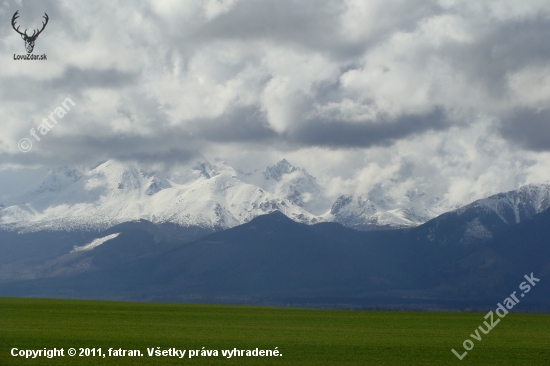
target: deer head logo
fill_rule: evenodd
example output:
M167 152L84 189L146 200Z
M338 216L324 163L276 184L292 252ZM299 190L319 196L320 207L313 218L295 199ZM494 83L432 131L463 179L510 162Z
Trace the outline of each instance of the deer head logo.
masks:
M25 42L25 46L27 53L31 54L34 48L35 42L39 34L43 31L47 24L49 19L49 18L46 12L44 17L46 22L43 22L42 30L34 30L31 36L27 35L27 28L24 33L19 31L19 25L16 29L16 19L19 18L18 11L16 11L12 18L12 21L11 21L13 29L19 34L20 34L22 38Z

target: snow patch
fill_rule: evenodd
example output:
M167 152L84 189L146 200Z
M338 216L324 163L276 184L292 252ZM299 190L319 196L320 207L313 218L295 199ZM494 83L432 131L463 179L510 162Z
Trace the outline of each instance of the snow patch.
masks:
M480 239L487 240L492 238L492 233L480 222L479 218L475 218L475 219L468 223L464 235L464 241L467 241L471 239Z
M80 247L76 246L74 248L70 253L78 252L83 251L88 251L93 249L103 244L108 241L113 239L119 236L121 234L119 233L115 233L117 234L112 234L102 238L99 238L95 239L90 243L86 245Z

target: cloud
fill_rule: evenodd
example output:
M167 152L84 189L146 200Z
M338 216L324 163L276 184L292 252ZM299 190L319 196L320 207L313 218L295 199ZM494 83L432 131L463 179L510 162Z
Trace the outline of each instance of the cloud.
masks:
M539 110L527 109L523 109L512 112L504 118L499 130L502 136L524 149L536 151L550 151L550 109Z
M374 121L361 122L312 120L298 127L289 133L291 139L303 145L337 147L368 147L380 145L385 146L391 145L397 140L414 135L424 133L431 130L441 130L449 127L450 123L442 109L437 108L430 113L419 115L408 115L400 116L394 119L382 117Z
M488 193L493 178L495 190L548 176L536 170L548 169L550 90L550 4L541 1L405 0L295 0L139 1L124 3L57 0L20 2L8 0L0 5L0 120L0 163L39 164L92 163L109 158L131 159L148 162L184 160L196 155L218 153L252 168L289 156L320 176L333 192L361 193L377 180L372 176L392 177L406 184L417 184L457 202ZM11 29L10 18L19 9L21 25L32 27L46 11L51 21L36 43L36 53L47 53L48 61L13 61L13 53L24 53L22 39ZM69 96L78 104L29 154L20 153L16 144Z

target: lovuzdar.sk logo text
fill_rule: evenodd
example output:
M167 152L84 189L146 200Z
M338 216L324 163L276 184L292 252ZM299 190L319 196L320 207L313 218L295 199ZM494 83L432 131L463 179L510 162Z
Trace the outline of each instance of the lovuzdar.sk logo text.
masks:
M49 19L47 13L43 13L46 14L42 17L46 20L42 22L42 27L39 31L38 29L33 30L32 36L27 34L27 29L23 32L19 31L20 26L16 26L16 21L19 17L18 11L16 11L13 16L11 22L13 28L21 37L24 40L27 53L26 55L18 55L14 54L14 60L47 60L47 56L45 54L41 55L33 55L32 53L34 49L36 39L43 31L48 23Z

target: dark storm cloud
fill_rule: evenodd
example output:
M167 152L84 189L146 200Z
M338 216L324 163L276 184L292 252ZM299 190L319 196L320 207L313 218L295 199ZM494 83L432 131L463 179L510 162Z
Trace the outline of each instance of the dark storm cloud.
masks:
M308 48L325 48L329 45L334 45L338 26L338 16L343 8L342 4L329 1L272 0L268 1L241 1L228 13L218 17L204 26L195 35L202 38L249 40L272 40L278 42L301 44Z
M3 77L0 89L0 95L3 101L9 100L19 102L26 101L35 106L39 105L44 107L60 101L60 93L66 97L68 95L75 96L90 88L115 89L121 89L129 85L138 81L138 75L132 73L119 71L114 69L104 70L82 69L71 67L67 67L61 76L50 79L40 80L25 76L11 77Z
M42 86L45 89L59 89L74 92L78 92L84 89L93 88L99 88L112 89L123 88L129 84L136 83L139 75L135 73L126 72L113 69L102 70L86 69L71 66L66 68L61 76L44 82Z
M546 109L539 111L531 109L521 109L504 118L499 131L503 137L525 149L535 151L550 151L550 109Z
M413 31L420 19L441 13L441 8L436 2L423 0L395 1L388 2L391 12L380 9L376 9L380 14L373 15L375 19L364 19L371 24L370 32L349 40L341 31L343 21L341 17L354 2L327 0L240 0L230 10L203 24L194 19L182 19L181 24L186 26L180 28L167 26L166 20L156 15L150 10L144 15L153 19L165 37L165 41L171 43L174 48L187 52L202 43L214 40L258 41L268 43L283 44L308 50L327 53L331 57L342 60L361 56L367 49L388 38L397 31Z
M7 162L29 165L40 164L49 164L53 159L59 164L74 164L84 162L98 162L110 159L127 160L136 160L150 163L157 162L169 163L184 162L196 155L200 148L201 141L190 136L187 132L177 128L173 128L155 132L154 136L146 136L122 134L118 135L85 135L69 137L58 137L51 132L41 138L40 142L29 137L33 144L32 150L26 153L4 154L0 155L0 159Z
M434 52L451 65L456 72L467 76L473 88L481 88L493 97L498 99L505 98L508 91L508 75L528 66L538 66L547 65L550 58L550 22L541 16L534 19L525 19L496 23L491 27L485 26L474 42L463 44L449 43Z
M376 121L368 121L361 123L356 122L312 120L297 127L289 133L289 139L301 145L324 146L335 148L347 148L381 146L387 146L400 139L430 131L440 131L448 128L452 125L442 108L437 108L431 112L423 115L405 115L394 119L382 118Z
M206 141L225 143L241 142L260 143L274 142L278 136L269 126L264 114L258 107L252 106L232 109L234 110L215 119L201 119L190 124L190 129L196 137Z

